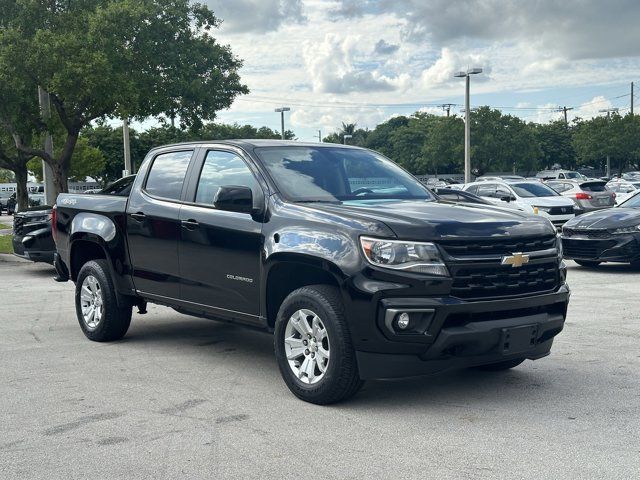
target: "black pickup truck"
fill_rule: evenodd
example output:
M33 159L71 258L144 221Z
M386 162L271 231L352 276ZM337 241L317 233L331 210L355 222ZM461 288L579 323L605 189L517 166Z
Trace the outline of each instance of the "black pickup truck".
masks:
M275 353L284 382L297 397L321 405L353 396L366 379L423 375L453 368L474 367L501 370L548 355L555 336L563 329L569 297L560 243L549 220L483 205L457 204L440 200L416 179L377 152L349 146L258 140L176 144L152 150L144 160L128 196L60 194L53 220L57 251L55 262L59 278L76 282L76 314L85 336L97 342L123 338L130 324L133 305L144 313L147 301L162 304L185 314L238 323L274 332Z

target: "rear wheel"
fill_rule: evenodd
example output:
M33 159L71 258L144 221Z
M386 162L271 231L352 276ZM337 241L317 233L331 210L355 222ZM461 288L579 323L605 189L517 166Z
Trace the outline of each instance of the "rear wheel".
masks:
M523 358L518 358L516 359L510 360L491 364L478 366L477 369L487 371L501 371L511 369L521 364L526 360Z
M323 285L316 285L297 289L284 300L280 308L276 322L274 339L276 356L282 377L293 394L305 401L317 404L329 404L344 400L354 395L363 384L359 377L356 360L339 293L334 287Z
M578 260L574 260L578 265L589 268L594 268L600 265L603 262L597 261Z
M104 342L118 340L126 334L130 324L132 312L132 306L118 307L115 289L112 282L107 261L103 259L86 262L81 268L76 283L76 292L75 296L77 317L81 328L86 337L93 341Z

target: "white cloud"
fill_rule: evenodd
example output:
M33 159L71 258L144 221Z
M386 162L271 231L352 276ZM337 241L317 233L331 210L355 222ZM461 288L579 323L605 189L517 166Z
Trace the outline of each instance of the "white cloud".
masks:
M558 52L567 59L604 58L638 55L637 45L640 41L640 31L637 27L637 22L640 17L640 3L636 0L542 0L532 1L476 0L406 0L402 1L342 0L342 6L334 11L349 18L390 11L406 22L403 32L406 39L420 43L429 38L438 43L449 43L465 39L477 41L534 43L540 46L542 51Z
M223 29L230 32L264 32L277 30L286 23L302 23L307 20L304 14L302 0L205 0L205 4L209 6L219 18L223 20Z
M491 71L490 65L486 56L477 54L467 54L460 52L454 52L449 48L443 48L440 56L433 65L423 71L421 75L421 81L428 86L437 85L451 82L455 73L461 70L478 66L482 66L485 80Z
M303 49L303 57L307 71L309 74L314 92L324 93L341 94L353 92L368 92L391 91L400 88L405 88L409 85L410 79L405 73L393 78L384 75L375 69L371 70L359 68L355 65L355 60L361 40L360 36L348 35L344 38L331 34L327 34L321 43L305 42Z
M579 117L585 119L589 119L598 116L606 114L606 113L599 111L602 110L610 109L614 106L611 101L603 96L596 96L591 100L580 105L581 106L572 111L572 117Z

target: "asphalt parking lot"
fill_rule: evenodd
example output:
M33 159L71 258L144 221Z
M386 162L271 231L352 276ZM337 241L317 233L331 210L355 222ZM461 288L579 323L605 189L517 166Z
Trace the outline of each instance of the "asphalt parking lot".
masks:
M54 283L52 268L0 255L0 478L394 478L499 478L539 479L544 478L639 478L640 470L640 273L620 264L589 271L570 263L569 279L573 292L568 320L549 357L503 373L464 371L418 379L370 382L352 401L327 408L304 403L291 395L280 378L273 355L271 335L215 322L187 317L163 307L150 305L148 315L136 315L124 340L107 345L86 341L75 319L72 283Z

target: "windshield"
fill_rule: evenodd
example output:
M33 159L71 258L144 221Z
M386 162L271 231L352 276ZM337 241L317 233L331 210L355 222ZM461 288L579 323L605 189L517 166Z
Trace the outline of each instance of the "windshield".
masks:
M629 199L623 202L619 205L618 204L618 208L639 208L640 206L640 191L635 191Z
M578 179L582 180L583 178L583 177L580 173L576 172L565 172L565 178L570 179Z
M337 147L268 147L256 148L255 152L282 193L290 200L303 202L324 201L332 202L350 200L383 199L434 199L433 195L421 183L385 157L367 150Z
M543 197L558 196L558 193L552 189L542 184L538 183L517 183L515 184L510 184L511 188L514 190L517 195L524 198L533 197Z

